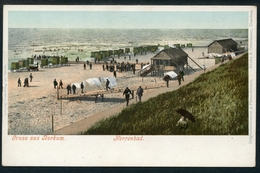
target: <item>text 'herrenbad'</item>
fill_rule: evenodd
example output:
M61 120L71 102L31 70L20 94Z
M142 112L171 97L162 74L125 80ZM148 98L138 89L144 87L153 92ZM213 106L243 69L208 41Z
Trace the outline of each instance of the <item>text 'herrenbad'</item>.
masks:
M123 136L125 137L118 135L114 138L112 139L115 141L143 141L144 140L143 136Z

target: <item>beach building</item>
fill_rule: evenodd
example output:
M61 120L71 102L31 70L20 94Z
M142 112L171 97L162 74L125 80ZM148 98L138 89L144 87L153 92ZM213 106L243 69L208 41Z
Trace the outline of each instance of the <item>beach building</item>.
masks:
M212 42L212 43L208 45L208 53L216 53L221 54L229 52L233 52L238 51L238 43L232 39L231 38L229 39L216 40Z
M184 70L188 68L194 71L196 71L195 69L188 64L188 60L192 61L195 64L201 69L203 70L203 68L186 53L183 49L179 48L175 48L169 47L169 48L161 50L161 51L151 58L151 64L149 64L143 67L138 73L141 77L143 77L150 73L151 73L152 76L162 76L165 72L170 71L174 71L178 74L180 70Z
M151 64L149 64L143 67L138 73L141 77L143 77L152 72L152 75L155 76L161 76L163 75L165 71L171 71L173 70L180 71L180 69L184 69L184 65L188 65L188 54L185 52L180 48L168 48L162 50L153 57L151 59Z
M154 63L155 67L164 66L173 66L176 68L183 68L186 63L187 65L188 59L188 54L185 52L180 48L168 48L170 49L165 49L161 51L153 57L151 59L153 65Z

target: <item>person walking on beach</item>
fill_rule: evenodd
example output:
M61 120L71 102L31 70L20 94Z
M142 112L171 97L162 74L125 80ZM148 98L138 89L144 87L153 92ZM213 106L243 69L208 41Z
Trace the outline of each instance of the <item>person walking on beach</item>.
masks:
M29 87L29 83L28 78L25 78L24 81L24 88L25 86Z
M58 84L58 83L55 78L53 82L54 85L54 89L56 89L56 87Z
M203 68L205 74L206 69L205 65L203 65Z
M113 72L115 79L117 76L116 71Z
M107 78L106 81L107 79L106 84L106 91L109 91L107 90L111 88L109 86L110 82Z
M179 73L181 77L182 81L184 81L184 72L182 68Z
M90 63L90 69L92 69L92 63Z
M143 90L141 86L140 85L137 91L137 95L139 99L139 102L141 102L141 98L143 95Z
M69 83L66 88L67 90L67 95L71 94L71 87Z
M19 76L18 81L18 87L21 87L21 80Z
M82 81L80 87L81 85L81 93L84 93L83 89L84 91L84 85Z
M61 79L59 82L59 89L62 88L63 90L63 83Z
M102 65L103 71L105 71L105 65L104 64Z
M30 73L30 82L32 82L32 77L33 79L32 73Z
M125 92L124 90L123 95L125 95L126 105L127 106L128 106L130 97L130 94L132 94L130 89L127 87L126 86Z
M136 59L136 64L138 64L138 59Z
M72 86L73 94L76 94L76 86L73 84Z
M86 64L84 62L83 68L84 66L84 70L86 70Z
M165 76L164 76L163 80L166 81L166 87L169 87L169 83L170 77L171 76L167 75Z
M181 75L179 73L177 77L179 83L179 87L181 84Z
M133 69L133 74L135 74L135 69L136 71L135 66L133 66L132 71Z

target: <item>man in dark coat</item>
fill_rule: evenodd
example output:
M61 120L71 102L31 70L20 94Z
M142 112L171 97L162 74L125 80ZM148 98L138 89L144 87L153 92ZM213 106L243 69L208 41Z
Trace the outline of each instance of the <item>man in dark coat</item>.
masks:
M72 86L73 94L76 94L76 86L73 84Z
M177 78L178 80L180 86L181 84L181 76L182 75L178 74Z
M63 84L62 80L60 80L59 85L59 89L62 88L63 90Z
M81 93L84 93L83 89L84 91L84 85L82 81L80 87L81 85Z
M116 71L114 71L114 76L116 79L117 76Z
M54 85L54 89L56 89L56 87L58 84L58 83L55 78L53 82Z
M25 86L29 87L29 83L28 78L25 78L24 81L24 88Z
M69 83L67 86L67 92L68 96L70 92L71 95L71 87Z
M134 66L133 65L133 69L131 70L133 70L133 74L135 74L135 70L136 70Z
M111 88L109 86L110 82L107 78L106 80L106 91Z
M130 89L127 87L126 86L125 92L124 90L123 95L125 95L126 102L126 106L128 106L129 102L130 94L132 94Z
M171 76L167 75L165 76L164 76L163 80L166 81L166 86L169 87L169 83L170 77Z
M32 77L33 79L32 73L30 73L30 82L32 82Z
M184 81L184 72L182 68L179 73L181 77L182 81Z
M137 91L137 95L139 99L139 102L141 102L141 98L143 95L143 90L141 86L140 85Z
M18 87L21 87L21 80L19 76L18 81Z

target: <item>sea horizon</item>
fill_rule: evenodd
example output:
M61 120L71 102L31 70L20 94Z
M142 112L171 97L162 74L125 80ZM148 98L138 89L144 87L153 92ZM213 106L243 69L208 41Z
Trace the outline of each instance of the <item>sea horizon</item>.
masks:
M148 28L143 29L137 28L139 29L103 28L98 28L94 29L90 28L8 28L8 65L10 70L10 63L23 59L30 58L35 55L43 55L52 56L56 55L61 56L66 56L70 60L74 60L78 55L81 59L86 60L90 59L91 52L106 50L115 50L127 48L131 48L140 46L153 45L158 45L160 46L178 44L186 44L191 43L194 47L199 46L207 46L215 40L231 38L236 41L248 40L248 29L171 29L165 28L161 29L157 28L152 29ZM57 48L56 51L42 52L43 47L52 49ZM66 49L66 47L70 47L70 49ZM82 49L79 53L78 49Z

